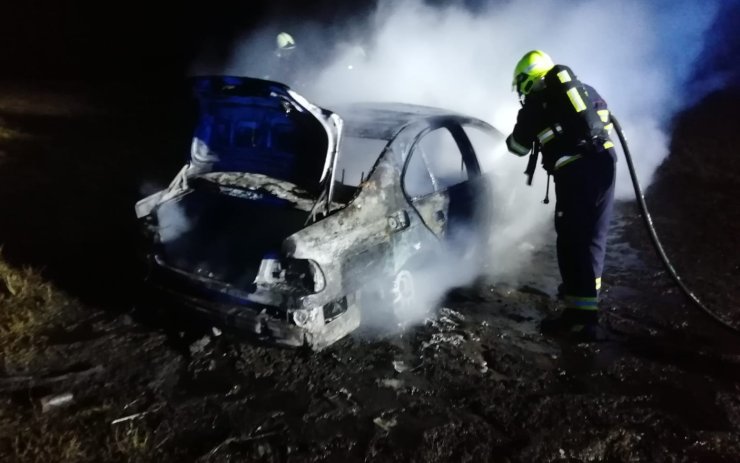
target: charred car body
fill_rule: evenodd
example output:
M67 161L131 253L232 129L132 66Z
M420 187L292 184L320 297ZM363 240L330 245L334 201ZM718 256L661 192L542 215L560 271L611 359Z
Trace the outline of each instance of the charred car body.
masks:
M167 188L137 202L136 211L147 243L148 285L183 306L205 313L228 325L275 343L294 346L307 345L319 350L359 327L362 310L381 310L378 297L392 307L414 303L413 271L459 231L473 224L480 233L464 240L473 255L479 238L485 240L490 186L481 171L472 140L480 137L499 144L502 135L480 120L433 108L398 104L355 104L330 111L317 107L282 84L257 79L218 76L194 78L194 88L200 109L189 160Z

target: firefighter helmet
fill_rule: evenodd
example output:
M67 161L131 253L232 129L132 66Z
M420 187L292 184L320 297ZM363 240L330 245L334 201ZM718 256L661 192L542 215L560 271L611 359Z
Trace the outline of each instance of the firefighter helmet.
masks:
M526 95L530 92L537 81L543 78L548 71L555 66L552 60L545 52L538 50L534 50L527 53L520 59L515 68L513 79L513 86L520 95Z
M296 47L294 38L290 34L286 32L280 32L276 37L276 43L278 50L290 50Z

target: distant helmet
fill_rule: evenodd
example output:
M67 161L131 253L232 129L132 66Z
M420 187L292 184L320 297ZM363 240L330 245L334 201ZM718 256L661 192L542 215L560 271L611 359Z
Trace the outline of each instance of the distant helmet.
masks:
M525 54L516 65L514 72L512 85L520 95L527 95L532 89L534 85L539 79L543 78L548 71L555 66L552 60L545 52L538 50L534 50Z
M296 44L294 39L289 33L285 32L280 32L276 37L276 45L279 50L291 50L295 48Z

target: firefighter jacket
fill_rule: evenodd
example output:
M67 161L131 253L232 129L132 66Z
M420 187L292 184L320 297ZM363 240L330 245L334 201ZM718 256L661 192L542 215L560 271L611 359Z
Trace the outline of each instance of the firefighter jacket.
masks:
M610 122L607 104L593 88L580 82L567 66L556 65L544 77L544 88L534 91L527 95L519 112L513 132L506 140L509 151L520 156L528 154L537 142L543 155L542 164L546 171L551 174L566 165L594 152L606 150L614 146L608 133L612 126Z

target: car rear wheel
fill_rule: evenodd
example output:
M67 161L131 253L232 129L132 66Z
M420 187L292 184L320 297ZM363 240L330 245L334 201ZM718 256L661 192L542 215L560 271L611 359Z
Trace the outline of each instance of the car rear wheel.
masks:
M418 318L420 305L419 300L419 282L415 272L407 268L403 268L394 275L387 276L376 281L363 290L362 301L362 311L363 325L370 329L379 329L383 332L394 332L409 322Z
M398 272L393 280L391 290L391 308L397 320L402 321L417 310L418 306L418 295L417 282L413 273L408 269L403 269Z
M409 262L399 270L388 284L388 296L386 304L395 320L396 324L400 326L422 322L434 308L436 301L434 285L439 283L436 279L430 259L416 259L412 262Z

